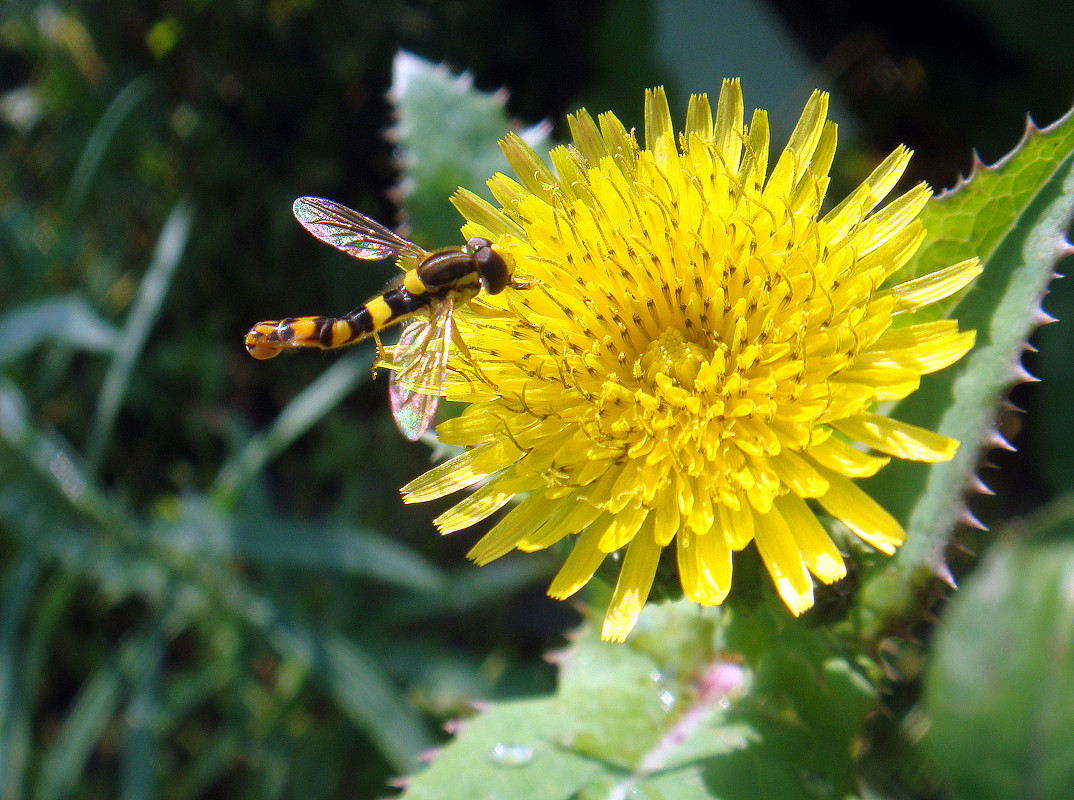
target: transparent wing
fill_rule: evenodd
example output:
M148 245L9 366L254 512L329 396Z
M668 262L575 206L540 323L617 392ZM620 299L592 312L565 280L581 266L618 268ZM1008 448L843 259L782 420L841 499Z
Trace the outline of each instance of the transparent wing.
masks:
M302 197L295 200L293 207L294 217L315 237L357 258L367 260L380 260L392 256L409 255L418 261L426 255L426 251L398 235L374 220L333 201L315 197Z
M391 373L389 395L394 419L402 434L413 442L419 439L431 423L439 402L450 353L452 334L454 302L449 298L436 308L431 318L414 320L406 326L394 350L395 369Z

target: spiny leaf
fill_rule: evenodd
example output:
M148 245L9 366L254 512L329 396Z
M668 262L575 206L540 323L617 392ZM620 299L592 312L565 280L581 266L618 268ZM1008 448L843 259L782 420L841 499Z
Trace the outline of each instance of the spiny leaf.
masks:
M469 74L453 75L445 66L439 66L401 50L395 57L390 98L396 109L398 121L388 134L400 147L399 165L404 175L396 195L407 216L412 238L425 245L438 246L458 243L460 222L446 200L460 185L491 199L484 182L495 172L508 169L498 143L512 128L504 106L506 92L487 93L476 90ZM528 143L538 149L545 147L548 125L538 125L519 132Z
M1059 260L1071 252L1065 237L1074 211L1074 114L1041 131L1031 125L1018 147L993 167L977 166L969 179L932 201L922 215L929 234L910 270L919 275L977 254L985 271L968 291L946 304L945 313L958 319L961 327L977 329L976 348L958 364L922 381L922 388L894 409L891 416L936 430L963 443L954 460L922 469L916 465L892 464L873 483L874 495L907 524L908 541L895 558L902 576L923 568L943 572L943 548L965 507L962 495L974 477L982 450L995 440L994 428L999 401L1014 382L1026 379L1020 360L1032 330L1048 319L1040 305ZM872 581L870 605L895 611L906 602L904 578L891 575Z
M457 737L437 755L428 769L407 781L406 800L485 797L518 798L660 797L669 800L716 797L731 800L772 796L794 800L828 796L849 797L854 787L852 744L874 696L871 685L825 636L794 623L782 610L721 618L721 612L684 601L648 606L626 644L600 642L594 625L555 659L562 664L559 690L551 697L491 705L459 726ZM746 663L720 656L729 648L747 650ZM749 643L780 642L754 650Z

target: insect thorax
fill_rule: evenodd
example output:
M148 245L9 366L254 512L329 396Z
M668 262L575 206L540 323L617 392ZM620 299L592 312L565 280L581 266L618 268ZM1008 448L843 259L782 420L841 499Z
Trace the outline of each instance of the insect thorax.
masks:
M418 275L430 296L441 299L453 294L457 302L465 302L477 295L481 289L480 274L471 253L456 249L431 253L416 268Z

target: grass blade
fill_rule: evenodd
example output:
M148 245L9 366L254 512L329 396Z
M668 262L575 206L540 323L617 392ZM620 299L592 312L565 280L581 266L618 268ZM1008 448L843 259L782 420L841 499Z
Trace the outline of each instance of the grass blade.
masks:
M315 424L349 393L371 377L369 353L354 353L341 358L292 400L280 413L267 430L252 437L243 449L223 467L211 493L214 501L225 508L230 507L241 492L266 465Z
M182 499L165 521L159 521L151 527L151 535L161 548L183 560L209 557L224 563L240 558L257 565L367 577L418 592L439 594L448 582L444 573L413 549L390 537L364 526L305 522L271 516L230 518L197 495Z
M46 341L59 343L71 348L92 352L103 352L112 348L117 340L117 331L82 299L74 297L48 299L28 304L11 310L0 316L0 367L15 361Z
M90 483L71 448L56 435L40 431L31 425L30 412L25 397L16 385L0 376L0 444L9 447L20 459L31 467L31 472L43 479L70 504L74 510L111 529L117 525L118 517L109 500Z
M86 451L86 467L91 475L96 473L111 435L136 362L142 351L188 241L194 213L193 203L185 196L175 206L165 222L159 237L152 260L140 285L138 294L130 311L100 393Z
M18 752L25 743L25 729L18 735L15 730L28 720L30 713L28 702L30 694L25 691L26 661L20 657L20 636L27 611L40 575L39 560L31 548L26 548L22 557L10 567L0 608L0 777L0 796L13 800L21 794L17 785L21 780L26 754Z
M119 127L141 101L147 97L153 80L146 74L131 81L119 92L102 115L86 143L72 176L63 203L63 215L69 220L79 211L106 152Z
M54 743L46 752L42 762L34 796L38 800L55 800L69 796L83 773L89 757L118 709L123 689L123 680L117 662L109 660L99 666L90 678L83 684L66 717Z
M155 716L159 703L160 680L165 641L163 618L159 615L146 635L143 656L137 666L133 691L126 713L126 727L122 757L121 790L120 797L124 800L151 800L154 796L154 771L156 744Z
M203 570L203 582L217 593L221 604L256 629L282 656L307 666L327 693L331 696L345 715L370 738L380 752L396 769L409 771L415 766L418 755L432 745L433 741L422 719L405 701L391 679L375 661L346 639L332 632L321 632L299 621L287 618L269 598L253 592L224 572L214 569L212 575Z

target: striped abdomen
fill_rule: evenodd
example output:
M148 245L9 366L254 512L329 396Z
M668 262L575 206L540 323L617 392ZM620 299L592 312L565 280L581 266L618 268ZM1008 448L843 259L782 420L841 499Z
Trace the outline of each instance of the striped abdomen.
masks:
M400 286L390 290L342 317L309 316L259 322L250 329L245 338L245 346L252 356L259 359L271 358L285 349L308 348L333 349L357 343L368 336L429 306L435 299L427 293L413 295Z
M306 348L332 349L349 345L450 297L458 304L468 302L484 288L491 293L499 293L509 284L510 271L503 258L487 239L473 238L463 248L452 248L426 254L417 266L404 274L399 284L341 318L313 316L258 322L245 336L245 346L252 357L267 360L285 349Z
M481 290L481 275L471 253L459 248L428 254L416 268L407 271L399 284L342 317L309 316L259 322L246 334L245 345L251 356L260 359L272 358L285 349L309 348L332 349L354 344L379 331L451 296L460 304L471 299Z

